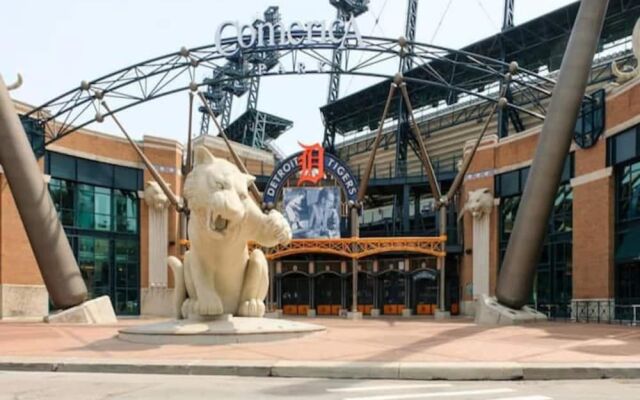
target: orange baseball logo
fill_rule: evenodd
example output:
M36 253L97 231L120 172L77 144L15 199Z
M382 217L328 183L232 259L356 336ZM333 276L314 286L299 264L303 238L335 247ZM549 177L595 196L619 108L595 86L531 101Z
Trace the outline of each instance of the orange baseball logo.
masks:
M309 182L313 184L319 183L324 177L324 148L318 143L308 146L298 142L303 149L303 150L298 159L298 164L300 168L300 176L297 184L300 185L305 182Z

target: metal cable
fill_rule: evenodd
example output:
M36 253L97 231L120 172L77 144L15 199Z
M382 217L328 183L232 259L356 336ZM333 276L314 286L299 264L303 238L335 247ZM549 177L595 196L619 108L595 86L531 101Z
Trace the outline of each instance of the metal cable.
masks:
M441 17L434 33L429 43L433 43L445 18L451 5L453 0L449 0L449 1Z
M500 26L493 20L490 14L484 6L482 2L482 0L476 0L476 1L485 15L492 25L493 25L499 30L500 30Z
M383 31L381 27L379 27L379 25L380 18L386 7L388 0L385 0L383 4L378 13L377 18L376 16L373 12L369 11L368 12L372 14L374 17L374 26L372 27L370 35L374 35L373 34L375 30L378 26L383 36L386 36ZM348 92L348 90L350 87L355 76L351 76L344 91L344 93ZM357 64L360 64L365 55L366 54L362 53L359 60Z

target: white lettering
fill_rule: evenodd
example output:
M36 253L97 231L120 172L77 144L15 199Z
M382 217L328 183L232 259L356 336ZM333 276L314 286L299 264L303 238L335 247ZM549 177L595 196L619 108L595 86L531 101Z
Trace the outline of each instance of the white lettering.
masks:
M257 26L258 34L258 46L265 47L265 30L267 33L267 42L266 42L268 46L276 46L276 33L280 33L285 31L284 26L280 23L275 24L271 23L262 23ZM280 42L286 45L286 35L280 34Z
M359 47L361 40L361 35L358 27L355 18L351 18L348 22L348 25L345 33L342 39L341 46L339 47L344 48L348 44L349 39L355 40L354 47Z
M298 45L302 43L305 39L305 35L301 34L300 30L304 30L305 29L305 25L303 23L299 22L295 21L297 22L292 22L289 28L289 30L287 34L289 43L293 45ZM300 38L296 39L294 37L294 32L296 26L300 28L295 33Z
M220 53L225 56L233 55L237 50L232 46L228 45L223 49L222 44L223 40L222 36L227 28L234 28L238 47L243 48L275 46L300 45L306 41L311 42L327 42L338 45L340 49L348 46L357 47L361 41L361 35L356 20L353 18L348 21L336 20L328 24L324 21L312 21L305 23L294 21L287 27L281 23L262 22L254 24L241 25L236 21L226 21L219 25L215 33L215 43ZM314 38L315 28L320 28L320 38Z
M233 55L236 51L229 51L229 49L223 49L222 44L222 34L226 27L234 27L236 30L236 36L240 35L239 34L239 24L236 22L226 21L221 24L218 28L215 35L215 43L218 50L222 55L227 56Z
M331 23L330 28L328 33L329 35L329 41L335 44L336 44L340 43L342 46L342 42L344 35L344 22L340 20L336 20ZM338 32L342 33L342 37L338 38L336 38L335 33Z
M313 40L313 33L314 27L316 27L320 28L321 36L321 41L324 42L326 37L326 22L322 21L312 21L307 24L307 27L308 31L307 38L308 42Z
M238 43L241 48L250 48L254 46L256 42L257 33L253 26L249 25L244 25L237 31ZM249 32L249 37L250 39L249 43L245 43L244 38L245 32L248 28Z

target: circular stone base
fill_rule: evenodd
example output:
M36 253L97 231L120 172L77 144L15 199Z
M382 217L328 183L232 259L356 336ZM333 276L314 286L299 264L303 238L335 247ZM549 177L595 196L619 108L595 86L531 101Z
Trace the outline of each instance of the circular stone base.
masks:
M152 344L207 344L211 345L237 343L261 342L282 340L301 337L316 332L324 331L325 327L317 325L280 319L223 316L209 321L175 320L145 325L127 327L119 330L118 338L130 342Z

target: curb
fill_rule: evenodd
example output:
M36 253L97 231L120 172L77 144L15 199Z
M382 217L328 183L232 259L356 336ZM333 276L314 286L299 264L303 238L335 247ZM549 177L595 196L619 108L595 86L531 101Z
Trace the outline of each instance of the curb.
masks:
M483 363L478 362L442 363L399 362L335 362L313 361L236 361L205 361L181 362L172 361L59 359L55 360L33 359L0 359L0 371L110 373L189 375L230 375L248 377L281 377L343 379L388 379L411 380L483 380L494 381L517 380L570 380L593 379L640 379L640 363L524 363L502 362Z

